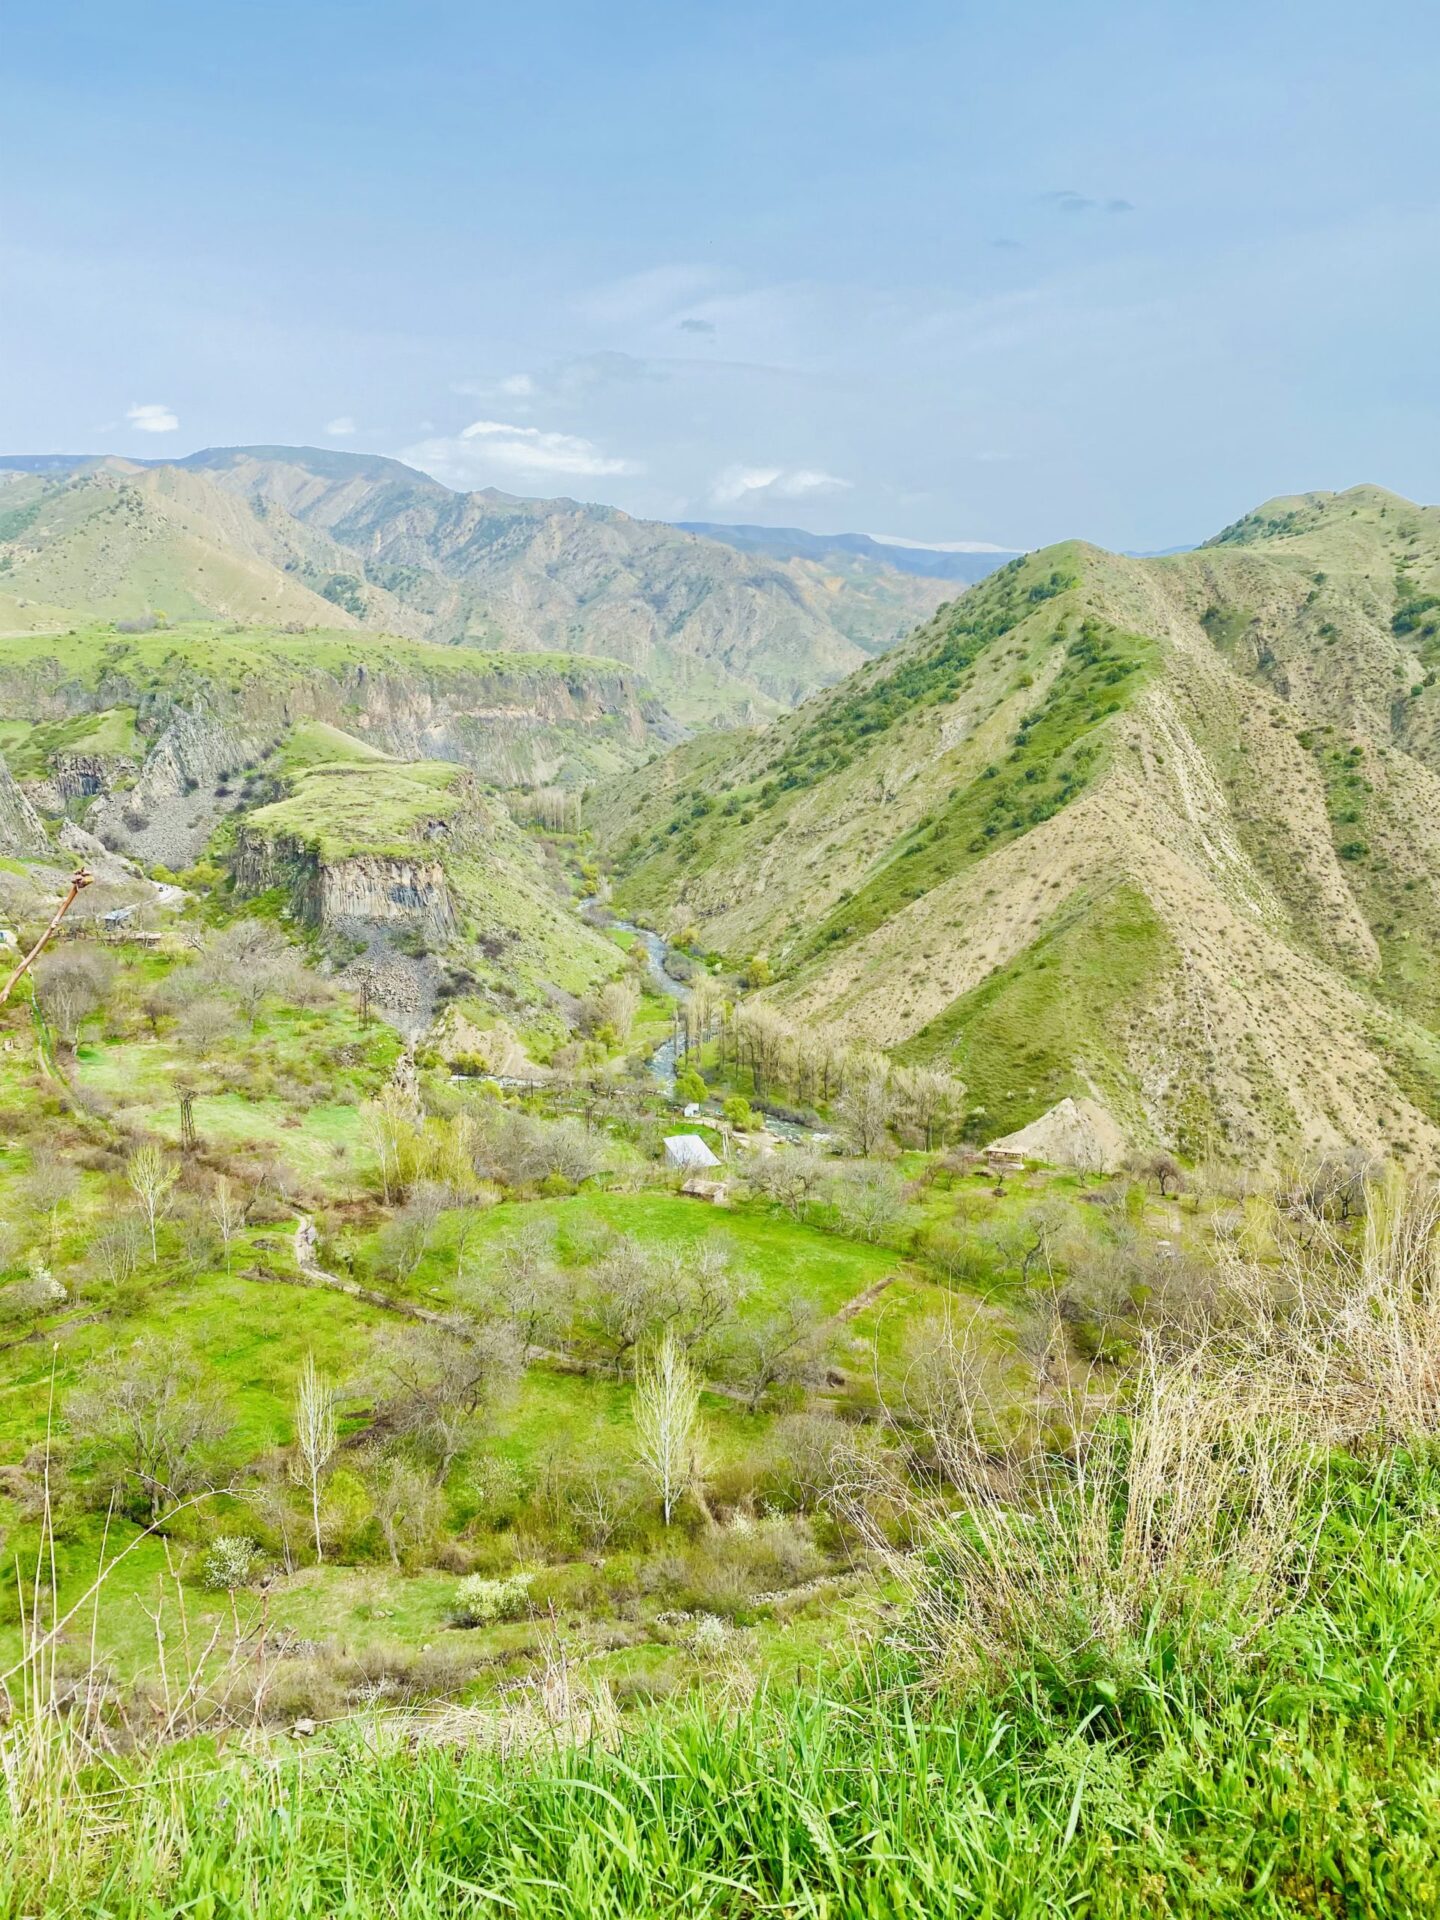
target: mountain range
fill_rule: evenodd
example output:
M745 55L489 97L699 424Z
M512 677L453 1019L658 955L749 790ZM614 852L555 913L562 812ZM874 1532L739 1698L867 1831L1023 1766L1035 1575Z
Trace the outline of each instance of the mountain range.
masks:
M931 579L972 585L1018 555L1017 551L984 546L938 547L853 533L821 535L794 528L703 522L678 522L680 529L732 546L738 551L764 554L781 561L804 559L863 578L869 570L887 569Z
M523 500L492 490L461 495L393 459L310 448L255 447L206 450L176 461L140 462L93 456L0 456L0 628L41 631L96 617L255 620L272 625L359 626L407 637L495 649L599 654L637 669L677 727L773 715L892 645L955 590L948 577L924 578L877 547L876 556L741 553L731 544L575 500Z
M1068 1094L1104 1102L1135 1141L1271 1163L1344 1141L1431 1160L1440 1148L1440 693L1440 513L1369 486L1272 500L1191 552L1135 559L1073 541L1012 561L934 616L903 644L767 727L705 736L607 784L590 816L619 868L621 901L732 955L766 954L782 1007L913 1060L943 1062L968 1082L981 1138L1028 1123Z

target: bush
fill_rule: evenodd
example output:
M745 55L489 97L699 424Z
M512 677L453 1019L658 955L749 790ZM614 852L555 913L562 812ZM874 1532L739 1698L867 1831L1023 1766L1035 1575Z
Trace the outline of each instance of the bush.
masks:
M514 1575L504 1580L473 1574L460 1582L452 1618L455 1625L466 1628L476 1628L518 1619L525 1613L529 1603L529 1579L527 1575Z
M202 1571L203 1585L210 1591L230 1591L246 1586L254 1577L262 1559L260 1549L252 1538L242 1536L220 1536L213 1543L206 1555Z

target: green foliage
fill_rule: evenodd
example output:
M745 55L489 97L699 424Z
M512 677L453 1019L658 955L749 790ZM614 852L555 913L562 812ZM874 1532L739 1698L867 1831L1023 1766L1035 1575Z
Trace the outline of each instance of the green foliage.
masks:
M1173 1626L1157 1621L1123 1672L1099 1662L1067 1688L1027 1663L967 1689L926 1687L904 1657L822 1663L791 1690L772 1685L743 1707L689 1706L634 1715L620 1738L382 1742L363 1724L297 1754L198 1753L194 1763L142 1763L98 1823L73 1788L56 1807L56 1828L18 1827L0 1859L0 1901L7 1910L159 1920L204 1913L219 1920L418 1913L446 1920L497 1909L524 1920L747 1915L800 1920L918 1920L918 1916L1092 1914L1110 1920L1298 1920L1307 1915L1421 1916L1440 1907L1440 1777L1433 1732L1440 1715L1440 1522L1433 1468L1399 1459L1392 1465L1333 1464L1331 1509L1297 1562L1298 1604L1284 1621L1199 1630L1187 1653Z
M957 872L1050 818L1084 789L1101 763L1104 724L1132 700L1157 658L1154 642L1088 618L1066 647L1064 663L1043 700L1021 719L1004 762L989 766L912 829L879 872L821 924L805 951L810 954L859 938Z
M464 1628L479 1628L522 1618L529 1605L529 1581L526 1575L514 1575L504 1580L473 1574L460 1582L456 1595L453 1612L454 1624Z
M987 1140L1025 1125L1065 1096L1090 1091L1075 1063L1085 1059L1093 1078L1112 1060L1117 1083L1123 1081L1123 1033L1138 1007L1155 991L1175 957L1171 943L1143 893L1122 885L1097 898L1086 895L1073 900L1022 954L998 969L919 1032L899 1051L902 1060L944 1063L964 1081L971 1110L969 1133Z

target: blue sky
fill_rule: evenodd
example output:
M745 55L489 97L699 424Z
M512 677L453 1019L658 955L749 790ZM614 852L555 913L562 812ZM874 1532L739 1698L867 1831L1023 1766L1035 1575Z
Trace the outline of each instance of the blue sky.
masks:
M7 11L0 74L0 439L8 451L110 451L156 457L217 443L311 443L398 454L457 484L609 501L635 512L1024 546L1078 534L1115 547L1156 548L1202 537L1274 493L1373 480L1424 500L1440 496L1440 197L1433 126L1440 67L1440 7L1400 0L1381 10L1329 3L969 4L640 0L530 6L363 0L132 0L123 7L53 0Z

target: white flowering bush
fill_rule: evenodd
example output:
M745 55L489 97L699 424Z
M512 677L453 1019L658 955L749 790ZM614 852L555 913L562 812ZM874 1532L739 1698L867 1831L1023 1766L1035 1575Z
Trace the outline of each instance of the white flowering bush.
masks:
M205 1557L202 1573L204 1584L210 1591L229 1591L245 1586L255 1575L262 1557L256 1542L245 1536L220 1536L212 1544Z
M521 1618L528 1604L528 1575L514 1575L502 1580L474 1574L461 1581L457 1591L453 1617L455 1624L462 1627L481 1627Z

